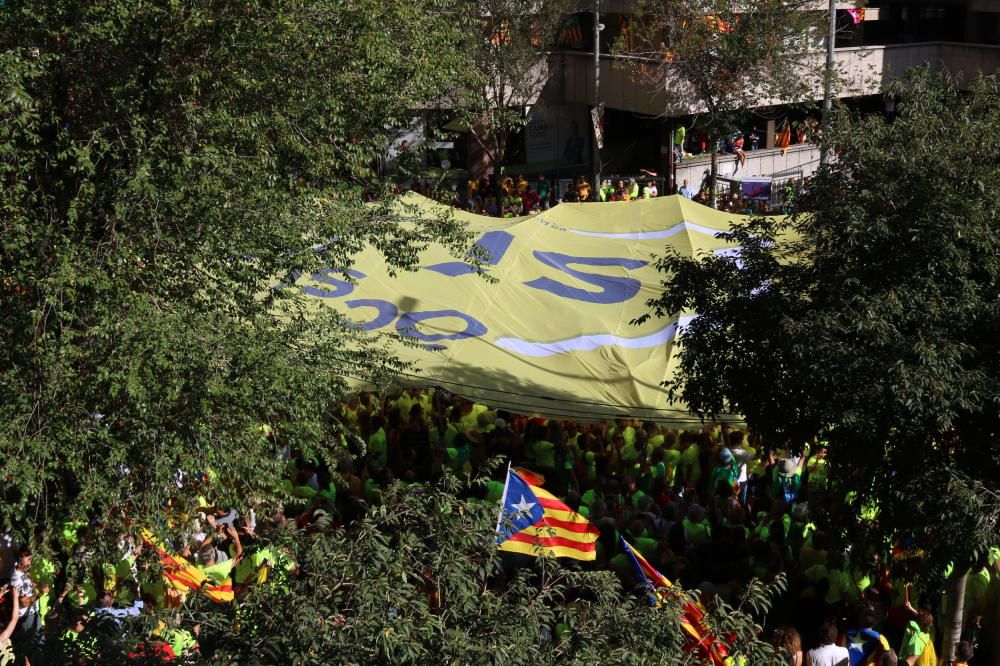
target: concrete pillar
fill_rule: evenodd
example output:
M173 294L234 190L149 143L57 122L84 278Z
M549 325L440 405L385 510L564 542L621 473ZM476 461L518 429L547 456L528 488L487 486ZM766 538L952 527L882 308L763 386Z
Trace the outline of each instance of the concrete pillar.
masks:
M764 148L770 149L775 147L776 137L776 120L768 120L766 127Z

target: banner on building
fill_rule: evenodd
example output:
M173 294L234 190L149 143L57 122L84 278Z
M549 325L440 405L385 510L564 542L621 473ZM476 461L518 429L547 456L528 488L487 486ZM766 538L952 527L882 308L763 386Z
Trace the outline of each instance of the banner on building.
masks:
M755 177L742 180L740 186L740 192L743 199L748 200L770 202L772 191L772 178L768 177Z

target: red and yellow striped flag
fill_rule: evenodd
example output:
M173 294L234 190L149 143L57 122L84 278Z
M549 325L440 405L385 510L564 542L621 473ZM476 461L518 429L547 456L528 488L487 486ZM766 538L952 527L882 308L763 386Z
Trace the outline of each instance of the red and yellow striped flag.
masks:
M163 571L163 577L170 587L184 594L194 591L201 591L212 601L218 603L228 603L234 600L233 587L231 577L218 582L209 579L203 571L180 556L172 554L167 550L165 545L148 530L144 529L141 534L143 541L157 552Z
M526 470L515 468L508 471L497 528L497 535L499 550L536 556L563 557L581 560L596 560L596 541L600 534L596 527L553 495L540 487L545 478Z
M788 149L791 144L791 126L788 120L786 119L781 130L778 134L776 146L782 149L782 155L786 154Z
M184 593L201 590L207 579L204 573L181 556L171 554L166 549L165 545L148 530L144 529L141 534L143 541L155 550L160 559L164 578L171 588Z
M646 561L642 554L635 549L622 536L621 541L637 572L641 581L649 591L651 603L658 604L666 593L683 600L682 613L680 618L681 628L689 638L684 647L686 651L697 654L713 666L732 666L732 659L728 657L728 648L705 630L705 609L699 602L690 600L680 592L672 591L674 587L672 582Z

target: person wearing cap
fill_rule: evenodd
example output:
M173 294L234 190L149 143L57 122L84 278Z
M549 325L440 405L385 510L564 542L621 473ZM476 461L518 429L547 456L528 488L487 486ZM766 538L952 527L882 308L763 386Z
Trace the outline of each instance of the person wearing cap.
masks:
M772 500L781 500L790 506L797 500L801 485L801 475L805 457L801 456L798 460L787 458L780 460L777 465L777 473L772 481L770 489Z
M745 476L745 464L751 457L749 453L741 449L722 448L719 453L719 462L713 470L709 482L709 489L713 499L720 498L724 499L732 496L733 492L738 492L741 473Z
M735 462L731 450L723 447L718 454L718 462L712 470L709 479L708 488L712 502L728 499L733 496L733 488L738 477L739 468Z

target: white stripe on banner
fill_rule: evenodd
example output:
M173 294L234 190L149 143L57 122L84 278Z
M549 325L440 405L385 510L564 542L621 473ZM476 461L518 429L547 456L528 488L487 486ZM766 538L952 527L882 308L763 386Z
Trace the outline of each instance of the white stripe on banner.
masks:
M578 351L588 351L602 347L615 345L626 348L646 348L666 344L675 336L678 326L684 326L694 318L686 316L654 333L636 338L628 338L610 334L599 334L585 335L558 341L544 343L527 341L516 338L500 338L494 343L500 347L526 356L543 357Z
M617 233L593 232L571 229L567 230L575 234L587 236L619 239L640 240L647 240L667 238L675 235L683 230L694 231L713 236L721 231L685 221L668 229L649 232L639 232Z

